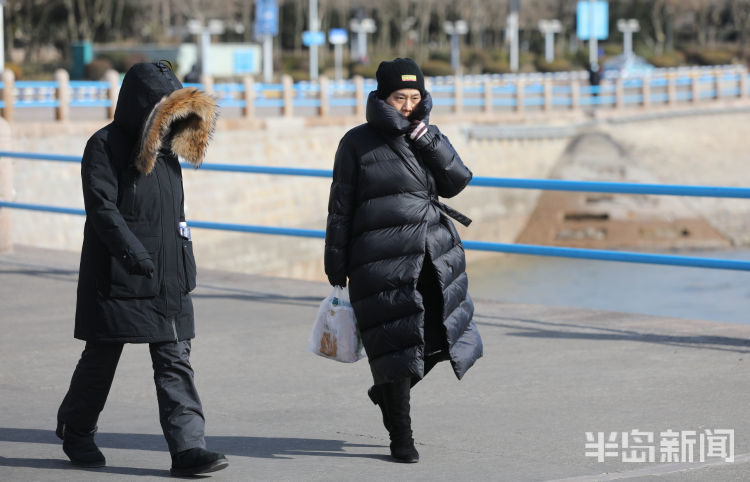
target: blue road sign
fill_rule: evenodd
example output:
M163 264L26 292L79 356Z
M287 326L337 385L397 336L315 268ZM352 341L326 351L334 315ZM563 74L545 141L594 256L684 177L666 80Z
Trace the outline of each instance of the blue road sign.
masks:
M329 30L328 39L330 43L335 45L340 44L346 44L348 40L348 35L347 30L339 28L334 28Z
M587 0L579 0L577 4L577 35L580 40L588 40L591 36L592 26L595 39L602 40L608 37L609 16L608 7L608 2L603 0L598 0L593 3L593 15L591 11L591 2Z
M275 0L256 0L256 8L255 31L256 36L270 35L275 37L278 33L278 6Z
M325 42L325 33L321 31L304 31L302 35L302 39L303 45L308 46L306 47L323 45Z

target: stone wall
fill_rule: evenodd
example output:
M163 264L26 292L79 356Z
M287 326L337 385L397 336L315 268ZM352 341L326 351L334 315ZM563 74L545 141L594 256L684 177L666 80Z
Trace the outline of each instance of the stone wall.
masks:
M185 169L184 174L187 218L195 220L324 230L330 181L322 178L231 173ZM302 119L287 119L252 127L226 123L221 124L209 149L206 162L330 169L340 137L354 124L310 126ZM323 240L196 229L194 233L196 256L201 267L310 279L323 279L322 262ZM440 126L476 176L519 177L544 177L565 148L567 140L531 141L469 141L463 131L465 125L440 122ZM458 227L463 238L489 241L512 242L533 209L538 192L530 191L471 187L447 203L475 219L470 228ZM78 164L41 161L13 160L15 201L83 208ZM70 250L80 250L84 217L14 210L14 243ZM14 151L80 155L90 134L99 127L61 128L43 135L37 127L21 125L15 134L13 147ZM472 252L469 260L491 255Z

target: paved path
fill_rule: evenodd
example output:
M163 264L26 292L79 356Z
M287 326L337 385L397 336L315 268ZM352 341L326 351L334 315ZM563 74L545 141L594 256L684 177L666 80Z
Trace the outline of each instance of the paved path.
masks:
M388 461L388 440L377 410L364 394L371 381L366 360L347 366L305 352L306 339L319 301L328 293L326 284L216 272L201 272L195 296L198 330L192 358L207 417L208 445L227 454L231 467L214 475L215 480L605 480L624 478L672 480L746 480L750 465L749 376L750 326L702 322L595 311L476 301L476 316L485 344L485 357L458 383L447 365L441 365L413 391L413 424L422 462L411 466ZM154 480L168 477L169 457L160 431L147 347L127 346L96 438L108 459L107 468L85 471L69 466L53 433L56 412L83 344L71 339L78 259L75 253L17 248L14 254L0 257L0 480ZM734 429L734 463L710 456L702 463L659 463L661 431L671 429L690 439L689 430ZM621 434L603 463L585 454L586 432L629 432L636 429L653 433L657 463L622 463Z

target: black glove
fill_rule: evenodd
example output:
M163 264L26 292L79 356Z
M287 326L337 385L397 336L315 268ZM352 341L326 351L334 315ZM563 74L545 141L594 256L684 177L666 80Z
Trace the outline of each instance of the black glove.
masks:
M130 273L144 276L149 279L153 278L155 267L151 258L149 257L145 257L140 259L135 260L130 269Z
M423 149L432 143L434 136L429 130L426 123L421 120L416 120L411 123L410 129L407 134L409 139L416 148Z
M347 279L345 275L340 276L330 276L329 274L328 278L329 282L332 286L337 286L346 287L346 285Z

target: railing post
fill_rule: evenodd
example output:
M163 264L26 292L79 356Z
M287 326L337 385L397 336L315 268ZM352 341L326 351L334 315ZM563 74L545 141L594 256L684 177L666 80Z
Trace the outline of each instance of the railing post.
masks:
M515 83L516 91L516 102L515 111L520 114L524 109L524 96L525 84L524 80L520 78L517 78Z
M206 94L212 95L214 92L214 78L208 75L201 75L200 80L201 84L203 85L203 89Z
M625 104L624 93L624 83L622 78L618 77L615 80L615 109L619 110L623 109Z
M330 112L329 91L329 79L325 76L320 76L319 78L320 98L319 116L322 118L328 117Z
M245 118L252 118L254 115L255 100L256 96L254 84L254 78L251 76L243 76L244 96L244 106L242 110L242 113Z
M355 87L355 115L359 117L364 117L365 113L365 103L364 82L364 78L358 75L354 76L353 80Z
M113 119L119 94L120 84L120 75L115 69L110 69L105 72L105 78L109 85L108 92L109 103L108 112L109 119Z
M15 78L12 70L7 69L3 71L1 78L2 78L3 86L2 99L4 104L2 116L7 122L12 123L14 118L15 82Z
M647 76L642 78L642 105L644 109L648 109L651 104L651 100L650 77Z
M58 103L56 110L56 121L66 122L70 120L70 108L72 96L71 93L69 73L63 69L57 69L54 74L55 81L57 82L57 92L56 99Z
M691 73L691 81L692 103L699 103L701 100L701 96L700 79L701 75L700 71L695 71Z
M739 78L738 81L738 86L739 92L738 97L741 99L747 99L748 95L747 90L748 87L747 80L748 71L744 68L739 68L738 71Z
M723 86L722 77L723 73L721 69L717 69L713 71L714 79L714 84L716 93L715 100L717 101L721 100L722 96L722 84Z
M0 208L0 253L12 251L13 235L12 216L10 208ZM10 158L0 158L0 200L7 201L13 201L13 191L12 170L13 166ZM0 150L11 151L11 130L7 121L0 118Z
M463 111L463 81L461 77L457 75L454 78L454 113L459 114Z
M675 74L670 71L667 75L667 85L668 105L673 108L677 103L677 94Z
M287 75L282 75L282 82L283 90L282 94L283 98L283 117L293 117L293 105L294 89L293 80L291 76Z
M545 78L544 83L544 110L548 112L552 110L553 106L553 84L549 78Z
M484 79L484 113L491 114L493 110L493 84L491 78Z
M571 110L578 110L580 107L580 86L578 81L579 80L575 79L571 81L570 89L571 87Z

